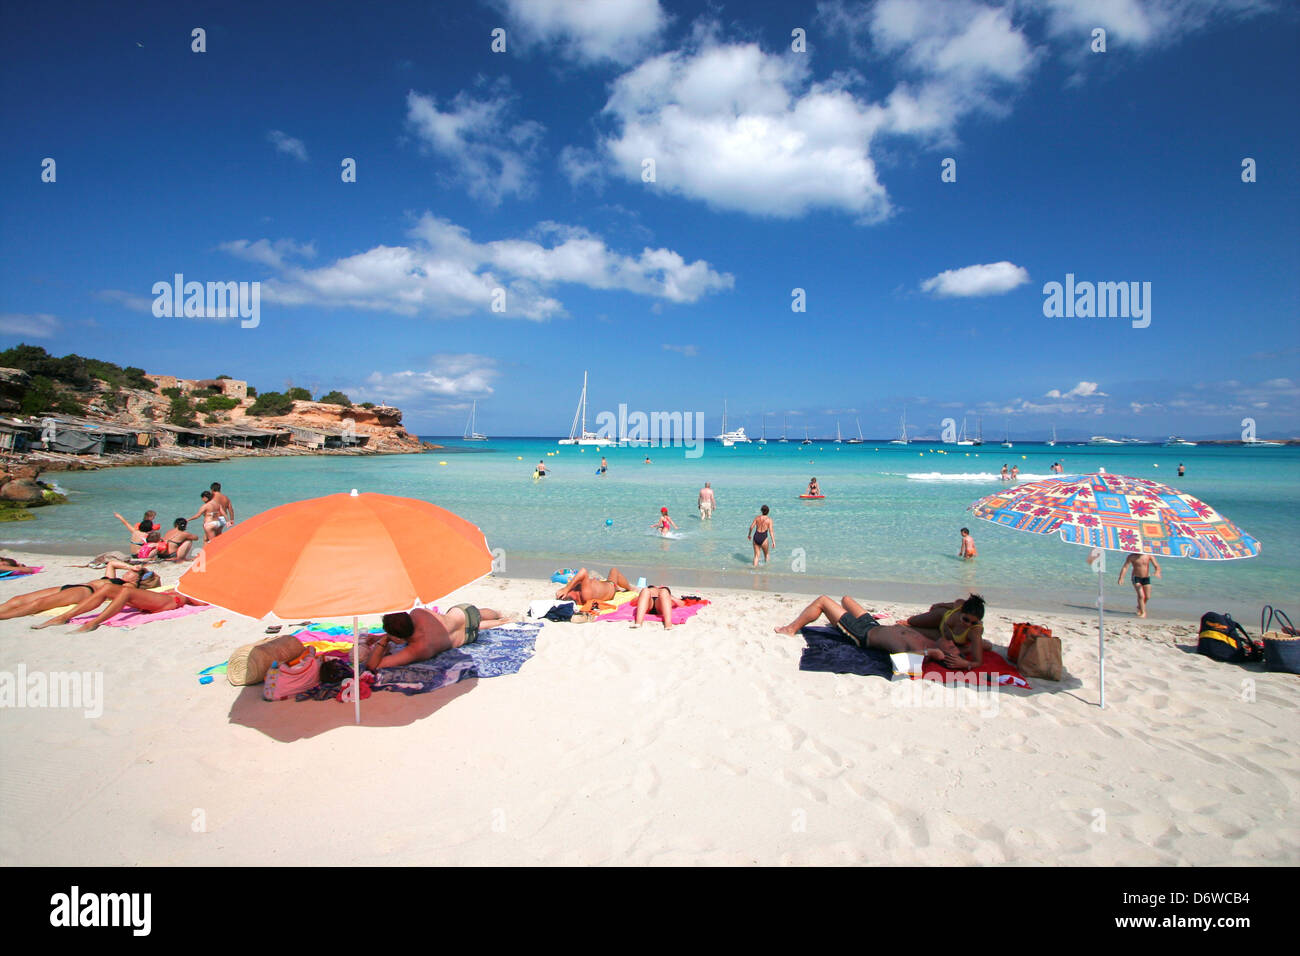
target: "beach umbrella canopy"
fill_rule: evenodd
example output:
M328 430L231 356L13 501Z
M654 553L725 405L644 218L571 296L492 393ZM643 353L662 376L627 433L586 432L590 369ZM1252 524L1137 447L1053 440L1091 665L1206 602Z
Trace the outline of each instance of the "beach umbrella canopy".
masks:
M473 523L424 500L353 491L349 494L338 494L281 505L246 520L206 544L200 556L182 576L176 589L189 597L255 618L273 616L283 620L353 617L355 635L358 616L406 610L437 599L491 572L492 557L483 534Z
M1005 527L1042 534L1056 533L1066 542L1096 549L1203 560L1229 560L1253 557L1259 553L1260 543L1204 502L1153 480L1103 473L1060 476L1019 485L982 498L968 507L977 517ZM1103 567L1098 570L1099 645L1101 704L1104 708L1104 609L1102 603Z

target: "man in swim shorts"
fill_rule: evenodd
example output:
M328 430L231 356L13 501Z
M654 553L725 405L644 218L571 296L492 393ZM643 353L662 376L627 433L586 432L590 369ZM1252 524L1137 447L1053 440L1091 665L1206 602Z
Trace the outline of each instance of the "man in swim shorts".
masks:
M1160 566L1154 556L1146 554L1129 554L1119 573L1118 583L1122 583L1125 573L1131 568L1133 585L1137 596L1137 617L1144 618L1151 591L1151 573L1153 569L1155 577L1162 577Z
M753 566L757 568L760 550L766 565L770 560L770 552L774 545L774 532L772 520L769 516L769 506L765 504L761 506L761 512L751 523L747 537L752 541L754 553Z
M444 651L476 642L480 631L507 624L512 619L502 612L488 608L479 608L471 604L459 604L440 614L423 608L384 615L382 622L385 633L374 642L365 658L365 668L372 670L429 660ZM389 645L395 641L405 643L405 648L388 654Z
M776 633L796 637L802 628L812 624L824 615L831 624L859 648L871 647L892 653L905 652L921 653L927 658L958 669L963 665L960 655L946 652L918 629L904 625L882 625L860 604L849 596L844 596L839 603L825 595L821 595L799 614L791 624L773 629Z
M581 607L593 601L610 602L619 591L629 591L633 589L625 576L616 567L610 569L607 579L603 580L593 577L586 568L582 568L565 584L560 587L556 594L556 600L572 600Z
M711 487L711 483L706 482L704 486L700 491L698 496L697 505L702 520L711 518L716 505L714 493Z

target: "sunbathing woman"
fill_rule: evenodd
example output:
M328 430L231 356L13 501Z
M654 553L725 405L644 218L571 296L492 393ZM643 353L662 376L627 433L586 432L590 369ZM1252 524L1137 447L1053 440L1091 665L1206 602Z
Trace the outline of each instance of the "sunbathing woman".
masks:
M556 593L556 600L572 600L580 606L584 606L594 601L610 602L618 591L632 590L632 586L617 568L611 568L606 581L592 577L586 568L582 568L565 584Z
M672 610L676 607L685 606L684 602L676 600L668 587L660 586L650 586L641 590L636 599L637 604L632 627L640 627L648 611L653 604L656 613L661 616L665 629L672 629Z
M59 587L50 587L12 597L0 605L0 621L35 614L77 602L101 589L114 585L105 577L82 584L72 584Z
M838 602L823 594L817 598L787 626L774 628L777 633L796 637L802 628L813 623L824 615L828 621L860 648L875 648L891 653L908 652L921 653L928 659L934 660L954 669L970 669L959 653L946 650L919 629L904 624L882 625L860 604L847 595Z
M0 573L8 573L11 575L19 575L35 573L36 569L32 567L24 565L14 559L5 557L0 557Z
M66 624L76 617L90 612L107 602L107 607L95 618L78 628L76 632L91 632L125 608L130 607L149 613L175 610L188 605L203 606L203 602L196 601L176 592L156 592L142 589L132 584L110 584L98 590L75 607L45 622L32 625L32 629L42 629L49 626Z
M981 596L972 595L963 600L932 605L929 611L909 617L904 623L918 630L934 641L946 653L955 653L965 663L954 669L974 669L981 665L984 652L992 650L992 645L984 639L982 622L985 612L985 604Z

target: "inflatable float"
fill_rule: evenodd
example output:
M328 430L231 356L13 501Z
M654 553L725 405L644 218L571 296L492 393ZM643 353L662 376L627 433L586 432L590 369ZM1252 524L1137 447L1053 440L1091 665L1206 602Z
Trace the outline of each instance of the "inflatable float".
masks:
M813 495L803 494L798 497L802 500L820 500L825 498L825 495Z

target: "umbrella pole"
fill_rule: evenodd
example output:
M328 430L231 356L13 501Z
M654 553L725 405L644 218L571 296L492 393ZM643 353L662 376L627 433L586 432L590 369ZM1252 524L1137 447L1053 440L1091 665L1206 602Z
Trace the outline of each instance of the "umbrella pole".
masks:
M360 706L361 695L360 691L361 681L361 673L359 665L359 631L358 618L354 616L353 623L354 649L353 654L354 688L354 701L355 723L359 725L361 721Z
M1104 637L1104 607L1103 588L1105 573L1103 569L1098 570L1098 598L1097 602L1099 627L1099 664L1100 686L1100 706L1103 710L1105 706L1105 688Z

